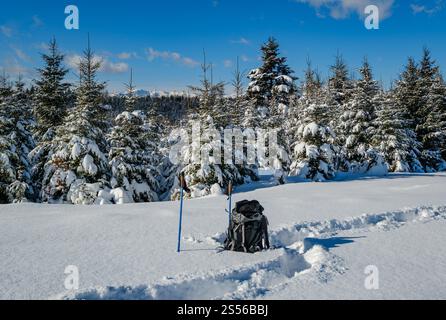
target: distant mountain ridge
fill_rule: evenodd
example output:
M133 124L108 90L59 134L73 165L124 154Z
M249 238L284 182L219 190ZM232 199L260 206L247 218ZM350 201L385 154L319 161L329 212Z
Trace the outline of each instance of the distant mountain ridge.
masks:
M197 95L190 93L186 91L175 91L177 90L171 91L153 90L151 91L143 89L139 89L135 91L135 96L140 97L150 97L154 98L169 97L193 97ZM119 93L112 93L109 95L114 96L124 96L127 94L126 93Z

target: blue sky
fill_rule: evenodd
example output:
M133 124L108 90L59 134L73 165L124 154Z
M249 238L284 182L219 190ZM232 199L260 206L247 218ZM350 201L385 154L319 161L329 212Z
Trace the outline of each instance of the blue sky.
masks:
M86 1L82 0L64 1L17 1L2 2L0 14L0 68L5 68L13 77L20 73L30 80L35 74L34 69L42 64L38 53L44 51L44 45L54 34L67 58L66 64L72 66L87 43L87 34L90 33L93 50L103 59L104 65L99 77L108 83L109 91L124 91L123 83L127 81L130 67L134 69L137 88L164 90L182 89L198 82L203 48L207 51L208 60L214 64L215 79L230 82L236 58L240 57L241 68L245 70L258 66L259 46L271 35L279 39L282 53L288 57L289 63L300 78L308 55L324 77L328 76L328 69L338 51L343 54L353 73L359 67L363 57L367 56L373 67L376 78L382 80L387 87L398 75L409 56L419 58L423 46L428 46L439 64L446 69L446 0L356 0L175 0L153 1L129 0L125 1ZM369 4L379 5L382 17L379 30L367 30L364 26L363 8ZM66 30L64 8L70 4L77 5L80 11L80 30ZM74 80L74 72L69 77Z

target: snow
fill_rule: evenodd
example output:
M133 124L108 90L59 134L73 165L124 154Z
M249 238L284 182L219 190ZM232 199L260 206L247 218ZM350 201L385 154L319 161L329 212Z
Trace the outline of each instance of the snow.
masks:
M320 126L313 122L304 127L303 132L303 137L306 138L309 136L317 136L321 129Z
M289 76L285 75L281 75L276 77L276 80L282 81L289 84L291 84L295 81Z
M348 137L346 141L346 147L353 147L355 145L356 141L356 137L351 135L349 136Z
M74 143L72 149L71 154L71 158L74 159L76 159L80 157L82 150L81 144L79 143Z
M250 91L255 92L260 92L261 90L260 86L256 85L255 85L251 87L250 86Z
M288 110L289 108L286 104L280 103L279 102L277 109L278 107L278 110L282 113L280 114L286 115L288 114Z
M388 174L388 168L387 164L384 161L380 162L371 168L367 171L367 174L371 176L384 176Z
M284 84L276 86L276 90L279 92L289 93L290 90L288 86L286 85L282 85Z
M325 157L331 161L335 158L335 154L332 148L332 146L326 143L322 145L321 145L320 149L324 154Z
M97 166L94 164L94 160L92 156L88 154L83 158L82 165L85 172L92 176L96 175L96 174L98 170Z
M70 201L72 203L76 205L109 204L105 199L98 196L99 192L101 189L101 184L99 183L90 184L86 183L81 179L78 179L72 184L68 193L67 197Z
M214 195L223 195L223 192L219 184L218 183L211 186L211 194Z
M122 204L133 203L133 199L131 194L127 191L122 188L115 188L110 191L111 199L113 199L114 203L118 204Z
M306 154L307 158L312 159L314 159L318 157L319 155L319 151L317 147L313 145L307 145L306 148Z
M308 161L301 161L295 164L293 162L292 166L292 169L291 174L293 177L296 176L305 179L306 176L308 175L309 171L310 170Z
M271 188L271 177L265 175L261 181L237 189L232 203L245 199L259 199L270 222L272 250L252 255L214 250L220 245L227 227L226 196L222 195L189 200L184 203L182 253L176 254L176 243L179 202L160 202L114 206L87 206L23 204L0 205L0 299L267 299L358 299L446 299L446 263L446 201L444 195L446 184L446 174L392 174L385 177L356 176L356 180L340 179L324 183L291 183ZM70 265L78 266L80 276L80 291L70 292L64 290L65 268ZM373 265L379 269L380 290L368 290L364 287L365 267Z
M306 152L306 143L302 142L301 142L297 144L294 149L295 154L297 154L298 155Z

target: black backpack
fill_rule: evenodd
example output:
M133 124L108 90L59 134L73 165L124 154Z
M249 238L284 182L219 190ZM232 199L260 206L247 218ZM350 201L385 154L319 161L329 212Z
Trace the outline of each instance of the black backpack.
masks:
M264 209L258 201L249 201L245 200L237 203L231 214L231 221L228 232L227 239L225 240L224 247L225 250L235 251L249 253L253 253L267 249L270 247L268 236L268 220L263 214Z

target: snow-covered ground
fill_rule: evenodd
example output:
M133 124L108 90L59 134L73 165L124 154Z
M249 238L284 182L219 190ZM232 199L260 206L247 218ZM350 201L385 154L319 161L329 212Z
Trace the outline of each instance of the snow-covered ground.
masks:
M446 298L446 174L424 175L396 175L378 178L363 178L323 183L294 183L274 187L266 180L238 190L234 200L257 199L262 203L270 222L272 250L252 255L217 251L227 225L226 200L224 196L190 200L185 203L183 234L183 253L176 254L178 203L172 202L115 206L82 206L29 204L0 206L0 299L45 299L49 298L84 299L322 299L363 299ZM68 293L64 287L65 269L69 264L79 268L80 290ZM365 268L371 265L379 270L379 290L367 290L364 284L366 279Z

